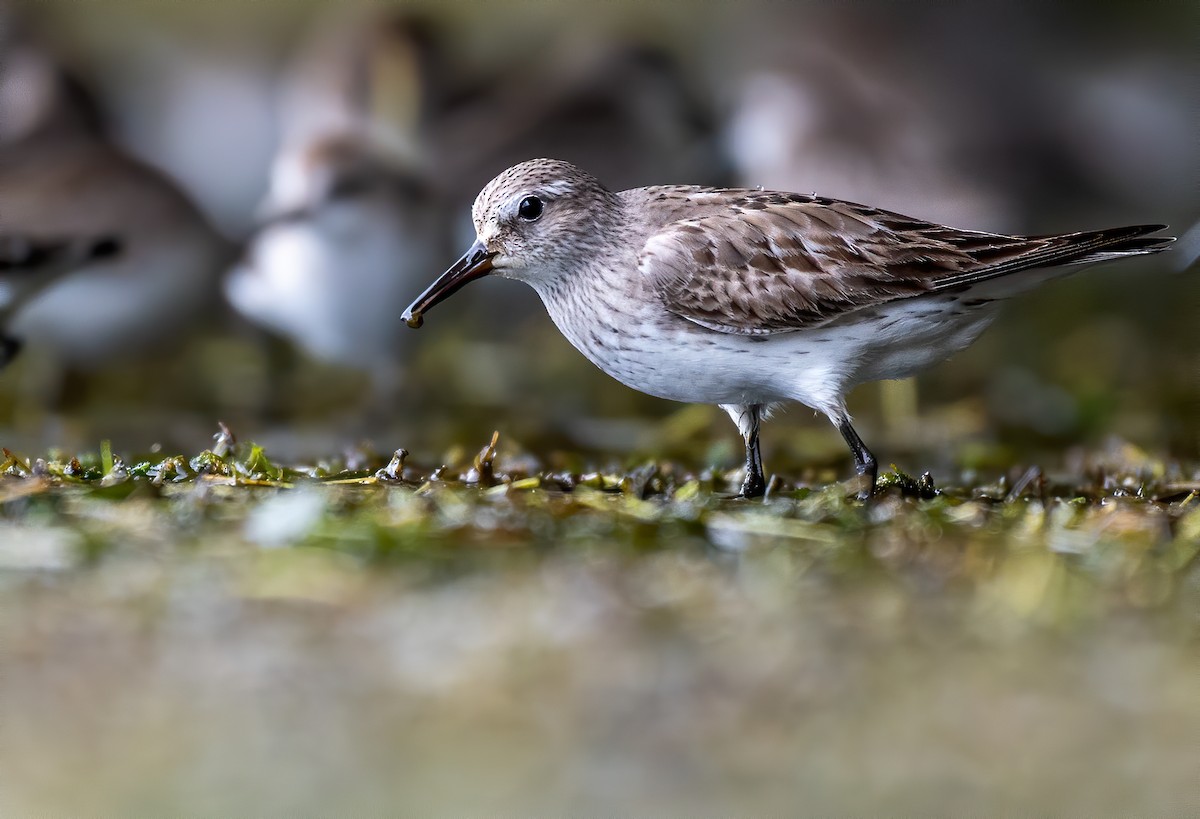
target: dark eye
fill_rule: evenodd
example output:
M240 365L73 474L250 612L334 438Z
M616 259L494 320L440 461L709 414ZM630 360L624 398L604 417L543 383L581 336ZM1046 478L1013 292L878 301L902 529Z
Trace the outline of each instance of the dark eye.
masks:
M533 221L539 218L543 211L543 203L541 199L535 196L526 196L520 203L518 209L518 213L521 218L529 221Z

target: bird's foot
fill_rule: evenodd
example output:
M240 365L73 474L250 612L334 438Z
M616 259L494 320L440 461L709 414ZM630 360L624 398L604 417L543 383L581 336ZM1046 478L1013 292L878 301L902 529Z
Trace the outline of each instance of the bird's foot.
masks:
M858 467L857 471L860 488L856 496L857 500L865 502L871 499L878 492L877 466L873 461Z
M756 472L748 471L742 484L739 496L747 499L758 498L764 496L767 487L765 479L761 472Z

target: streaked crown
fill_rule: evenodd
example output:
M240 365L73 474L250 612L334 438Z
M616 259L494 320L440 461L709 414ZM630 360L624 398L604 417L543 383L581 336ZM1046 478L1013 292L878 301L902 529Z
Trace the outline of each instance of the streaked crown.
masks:
M529 278L566 269L583 255L595 254L597 244L620 217L618 198L587 172L565 161L550 159L534 159L516 165L504 171L486 185L475 200L472 212L478 237L496 257L496 272L518 278Z

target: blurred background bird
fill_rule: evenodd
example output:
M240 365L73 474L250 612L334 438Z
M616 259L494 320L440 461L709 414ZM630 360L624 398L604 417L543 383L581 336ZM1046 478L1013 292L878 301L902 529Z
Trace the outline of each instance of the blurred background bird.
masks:
M729 104L725 138L741 184L763 184L868 202L972 229L1026 231L1045 230L1048 217L1065 229L1064 214L1085 220L1128 219L1148 208L1177 223L1195 214L1195 189L1176 170L1200 168L1200 142L1189 137L1195 119L1194 96L1176 53L1156 39L1147 40L1133 23L1110 48L1115 33L1096 21L1086 36L1059 39L1057 25L1073 21L1070 12L1031 5L966 4L950 8L905 4L869 8L835 4L739 16L733 37L759 46L737 52L737 68L718 82Z
M6 56L0 71L0 106L5 112L0 130L0 211L11 254L24 245L25 265L13 257L12 266L44 268L19 274L11 270L6 279L28 281L30 286L8 305L4 332L61 367L93 370L160 350L163 343L184 338L217 302L218 279L230 248L191 201L167 176L129 155L105 137L98 105L83 84L23 30L11 25L5 30Z
M377 397L386 399L398 385L406 340L396 319L415 283L440 264L445 255L445 220L431 186L427 182L420 131L428 47L415 23L400 17L345 25L320 25L283 79L280 146L272 165L270 185L244 255L225 281L225 296L244 317L284 336L318 359L362 370L370 376Z

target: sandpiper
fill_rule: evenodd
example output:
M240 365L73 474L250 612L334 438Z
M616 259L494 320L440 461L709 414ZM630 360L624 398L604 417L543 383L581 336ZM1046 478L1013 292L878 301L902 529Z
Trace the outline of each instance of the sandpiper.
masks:
M759 424L774 405L794 399L828 416L849 445L858 474L869 480L860 495L874 491L878 463L853 428L843 398L858 383L911 376L970 344L992 320L1001 301L1080 265L1160 251L1174 239L1148 236L1164 226L1143 225L1039 237L1025 237L961 230L853 203L799 193L689 186L658 186L611 192L587 172L559 160L535 159L504 170L481 191L472 208L477 242L409 307L402 317L412 327L420 327L424 313L471 281L489 273L526 282L538 292L557 327L595 365L632 388L673 401L719 404L736 423L747 447L743 496L760 496L766 489L759 448Z
M276 163L270 193L256 231L243 256L223 283L227 299L246 317L287 336L318 359L370 371L383 392L394 382L401 349L393 318L408 297L405 292L436 259L441 243L442 224L425 185L370 142L350 134L335 134L283 151Z
M449 244L444 211L430 183L423 143L425 111L439 76L430 67L434 57L423 22L395 10L348 15L340 10L320 18L282 78L280 117L281 144L272 166L269 190L259 209L257 224L244 253L223 283L227 300L246 318L283 336L315 358L370 374L374 403L389 404L400 382L406 348L394 317Z
M188 196L160 172L128 155L108 140L101 127L99 108L83 84L35 44L18 42L9 46L0 73L0 102L6 114L0 130L0 219L6 235L32 237L34 242L116 238L121 253L101 252L55 267L56 276L45 275L3 316L1 333L47 349L63 364L87 368L146 353L200 320L218 297L218 278L229 248Z
M70 138L34 146L0 150L0 207L5 215L5 230L48 235L118 236L122 253L101 255L53 281L12 315L11 333L53 351L61 361L82 367L103 366L117 359L139 355L165 340L179 337L195 325L218 300L218 277L228 251L225 242L183 193L162 175L103 142L89 138Z

